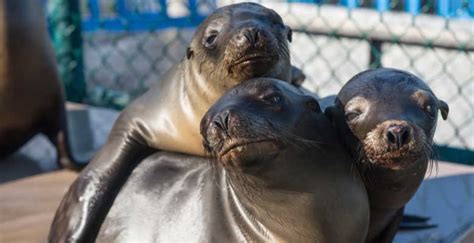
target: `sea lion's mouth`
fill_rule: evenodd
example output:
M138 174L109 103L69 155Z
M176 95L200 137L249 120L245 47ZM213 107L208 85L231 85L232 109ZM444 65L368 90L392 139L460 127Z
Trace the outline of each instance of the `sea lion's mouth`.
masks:
M218 153L218 157L220 161L226 164L248 164L258 160L261 160L267 157L273 156L278 153L279 150L281 150L282 144L280 141L273 139L262 139L258 140L242 140L229 143L223 146L221 150Z
M252 145L256 146L260 144L273 143L277 143L277 141L275 140L267 139L264 139L260 140L244 140L232 142L223 146L223 147L219 153L219 156L223 156L228 153L234 150L238 150L236 151L242 150L243 147L248 146L252 146Z
M269 55L265 54L252 54L250 55L246 55L241 58L238 59L232 63L231 62L230 68L231 68L238 65L247 65L258 62L271 62L273 57Z
M252 74L259 75L264 73L268 71L278 60L278 55L271 55L267 53L253 53L251 54L245 55L231 62L228 68L229 73L237 73L241 72L248 73L252 76Z
M399 170L410 166L410 162L414 162L422 158L424 154L420 151L413 151L403 150L401 151L392 151L380 154L375 154L365 153L365 157L368 162L374 165L394 170Z

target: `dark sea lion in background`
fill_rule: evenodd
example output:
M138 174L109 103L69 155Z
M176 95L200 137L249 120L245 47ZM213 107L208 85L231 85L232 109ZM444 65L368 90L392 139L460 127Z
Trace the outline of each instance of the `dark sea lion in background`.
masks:
M121 241L126 242L364 242L368 228L369 210L367 194L361 178L351 173L351 159L337 139L336 131L321 111L317 102L313 97L305 95L298 89L284 82L268 78L258 78L241 84L228 92L207 112L200 124L206 147L216 160L162 152L150 156L137 167L120 192L100 230L97 242Z
M58 76L55 58L47 30L46 21L40 1L26 1L0 0L0 159L5 158L15 152L35 135L39 133L44 133L57 149L58 159L58 164L63 167L76 169L85 163L77 162L72 156L68 137L64 99L61 81Z
M355 158L357 166L364 179L369 196L371 211L370 225L367 242L391 242L396 234L402 217L405 204L412 198L422 181L429 165L432 151L432 142L438 118L438 111L441 111L443 119L447 119L449 109L447 104L443 101L438 99L427 85L419 78L409 73L394 69L382 68L363 72L358 74L345 84L339 93L334 106L326 109L326 114L333 120Z
M59 207L52 225L49 239L54 242L73 241L89 241L95 238L98 230L117 193L135 166L154 151L163 150L178 152L194 155L205 155L199 131L200 120L209 107L228 90L239 83L254 77L272 77L291 82L291 74L296 70L291 68L288 44L292 37L291 29L283 24L281 17L274 11L253 3L243 3L228 6L218 9L199 26L182 62L170 70L164 78L143 95L130 104L121 114L115 124L107 142L70 188ZM294 85L300 85L301 78L293 77L297 81Z

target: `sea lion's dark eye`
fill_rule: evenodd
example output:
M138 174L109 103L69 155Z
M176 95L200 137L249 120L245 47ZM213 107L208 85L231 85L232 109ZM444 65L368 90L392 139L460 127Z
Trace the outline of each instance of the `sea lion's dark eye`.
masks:
M434 117L434 113L433 106L430 104L426 105L424 107L425 112L431 117Z
M217 39L218 33L216 31L212 31L206 36L203 43L206 48L213 48Z
M277 94L273 94L263 97L263 101L264 99L267 103L275 105L275 104L279 104L280 103L282 99L281 95Z
M361 114L357 112L350 112L345 115L346 121L351 121L358 117Z
M285 28L285 25L283 23L279 22L274 22L274 26L281 29Z

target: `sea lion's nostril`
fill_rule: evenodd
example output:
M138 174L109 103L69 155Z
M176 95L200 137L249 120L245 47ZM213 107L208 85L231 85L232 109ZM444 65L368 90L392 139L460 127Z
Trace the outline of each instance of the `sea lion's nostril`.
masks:
M393 133L389 131L387 135L387 138L390 143L394 144L396 143L396 139L394 134Z
M401 142L402 146L403 144L407 144L409 142L410 134L409 129L404 128L406 129L402 132L401 138Z
M410 133L408 127L403 125L390 125L387 130L386 136L389 143L395 146L399 149L400 148L404 145L408 143L410 137Z
M225 124L225 129L228 130L229 126L229 112L226 112L226 113L223 119L224 119L223 122L224 126Z
M215 126L220 129L223 130L224 130L224 128L221 122L217 120L214 120L213 122L214 126Z
M213 123L215 126L223 131L228 131L229 125L229 111L226 111L216 115L217 116L213 119Z
M260 30L254 27L251 27L243 29L237 38L238 42L242 45L246 42L251 46L255 46L260 40L261 39L261 35Z

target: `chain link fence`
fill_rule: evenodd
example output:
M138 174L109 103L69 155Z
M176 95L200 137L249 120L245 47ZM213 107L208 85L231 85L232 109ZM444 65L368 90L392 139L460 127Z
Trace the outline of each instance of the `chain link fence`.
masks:
M261 0L254 1L277 11L294 31L293 41L290 45L293 64L303 70L307 76L304 86L322 97L337 93L343 84L355 74L368 68L391 67L407 70L423 78L440 98L448 102L451 108L448 122L439 122L435 140L441 159L474 164L474 100L474 0L413 0L397 1L379 0L375 1L353 0L330 1L316 0ZM96 105L121 109L132 99L141 94L154 83L173 65L181 60L197 25L210 13L218 7L242 1L230 0L83 0L79 1L49 0L48 9L52 35L58 55L61 72L65 81L68 99ZM74 17L66 16L82 16L80 20Z

